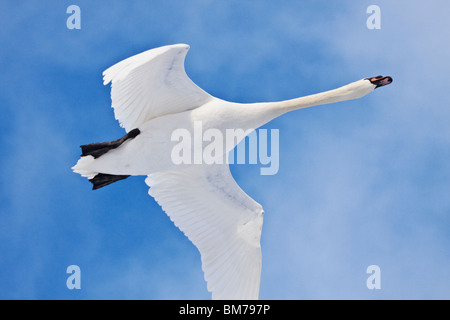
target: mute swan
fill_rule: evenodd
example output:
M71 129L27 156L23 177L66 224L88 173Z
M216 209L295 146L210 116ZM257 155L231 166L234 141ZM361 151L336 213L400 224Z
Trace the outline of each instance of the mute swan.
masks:
M330 91L279 102L241 104L229 102L213 97L194 84L185 73L184 62L189 46L185 44L177 44L152 49L124 60L112 66L103 73L104 86L111 82L111 95L115 116L127 133L123 138L111 142L82 145L82 155L72 171L89 178L94 190L132 175L145 175L150 194L159 204L178 228L190 239L200 252L204 276L213 299L258 299L260 283L261 263L260 238L264 213L262 206L249 197L237 184L231 174L227 163L222 164L176 165L170 158L172 148L171 133L178 128L192 130L194 121L201 121L204 128L216 128L222 132L229 128L254 129L287 112L302 108L363 97L378 87L391 83L393 78L379 76L360 80ZM223 150L223 157L240 141L236 141L233 145Z

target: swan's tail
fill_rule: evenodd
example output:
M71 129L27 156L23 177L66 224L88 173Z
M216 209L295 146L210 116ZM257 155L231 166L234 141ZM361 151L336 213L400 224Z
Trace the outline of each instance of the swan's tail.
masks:
M93 156L89 155L87 156L83 156L79 159L77 163L72 169L74 172L79 174L84 177L87 177L93 185L93 190L95 190L108 185L114 182L125 179L129 177L129 175L118 175L106 174L93 171L90 167L95 160Z
M129 175L115 175L102 173L92 169L93 164L97 158L98 158L109 151L118 147L127 140L134 138L140 133L139 129L133 129L120 139L110 142L94 143L81 146L82 154L76 165L71 169L76 173L88 178L93 185L93 190L103 187L112 183L129 177Z
M99 173L94 171L90 168L93 163L95 160L94 156L89 155L87 156L82 156L78 161L76 165L71 168L74 172L79 174L84 177L86 177L89 179L95 178L94 177Z

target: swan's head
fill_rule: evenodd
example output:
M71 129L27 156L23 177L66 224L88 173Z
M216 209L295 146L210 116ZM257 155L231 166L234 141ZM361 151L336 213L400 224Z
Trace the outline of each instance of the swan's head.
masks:
M389 76L384 77L382 76L377 76L375 77L365 78L365 80L368 80L371 84L375 86L375 88L376 88L390 84L393 81L391 77Z
M332 94L336 94L335 101L341 101L353 99L360 98L368 94L378 87L384 86L389 84L392 82L392 78L388 76L386 77L380 76L375 77L365 78L349 84L338 89L338 91Z

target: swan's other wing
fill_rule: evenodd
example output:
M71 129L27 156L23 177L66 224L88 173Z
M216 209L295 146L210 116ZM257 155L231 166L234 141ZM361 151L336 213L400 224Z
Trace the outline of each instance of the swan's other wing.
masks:
M177 44L149 50L126 59L114 65L103 72L103 80L105 85L111 82L111 96L115 117L127 132L138 127L143 123L153 118L168 114L180 112L196 108L211 99L212 97L192 82L185 72L184 62L189 46L184 44Z
M258 299L261 269L261 255L260 240L263 218L263 211L261 206L242 191L231 175L228 165L194 165L175 171L165 171L152 174L147 177L146 182L150 187L149 194L154 197L175 224L194 244L200 251L203 269L208 290L212 292L212 299Z

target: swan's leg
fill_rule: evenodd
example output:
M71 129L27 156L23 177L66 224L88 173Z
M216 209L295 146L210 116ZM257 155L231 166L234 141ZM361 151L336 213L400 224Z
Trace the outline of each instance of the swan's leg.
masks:
M114 182L128 178L131 175L115 175L99 173L93 178L88 180L93 184L93 190L95 190L110 184Z
M129 139L135 138L141 131L138 129L133 129L121 138L110 142L94 143L81 146L82 152L82 156L86 156L90 155L97 158L109 151L118 147L122 144Z

